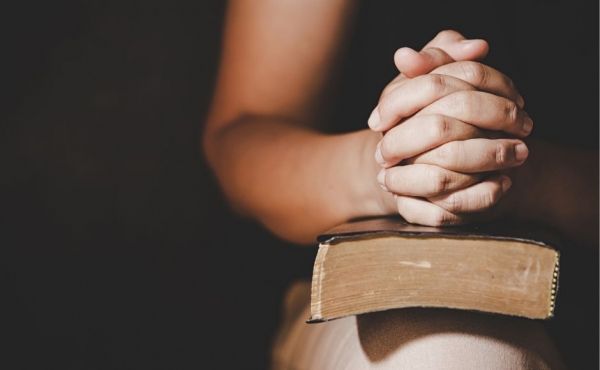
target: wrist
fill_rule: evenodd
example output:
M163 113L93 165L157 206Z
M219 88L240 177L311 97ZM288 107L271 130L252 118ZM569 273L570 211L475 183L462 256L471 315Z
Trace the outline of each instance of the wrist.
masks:
M382 134L369 130L365 130L360 132L363 138L363 144L360 151L360 156L357 162L361 164L358 172L362 186L365 190L363 194L363 216L380 216L396 214L397 212L396 203L393 194L383 189L379 184L377 180L377 176L382 167L375 161L375 152L377 145L382 138Z

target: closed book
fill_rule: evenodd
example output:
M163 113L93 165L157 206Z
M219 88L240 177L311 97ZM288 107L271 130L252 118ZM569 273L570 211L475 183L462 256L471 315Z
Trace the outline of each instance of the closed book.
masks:
M498 223L460 227L436 228L409 224L399 218L378 218L353 222L337 227L318 237L319 248L314 265L311 289L311 316L308 322L321 322L345 316L406 307L439 307L478 311L537 319L552 318L557 297L559 268L558 237L538 226Z

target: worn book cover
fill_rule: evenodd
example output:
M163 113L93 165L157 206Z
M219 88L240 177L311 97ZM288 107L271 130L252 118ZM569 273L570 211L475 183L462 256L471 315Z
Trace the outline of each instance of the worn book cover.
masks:
M472 310L538 319L552 318L557 296L559 264L559 240L556 235L539 226L531 225L498 223L438 228L409 224L399 218L377 218L353 222L341 225L319 236L319 249L314 265L311 296L311 322L324 321L344 316L404 307L441 307Z

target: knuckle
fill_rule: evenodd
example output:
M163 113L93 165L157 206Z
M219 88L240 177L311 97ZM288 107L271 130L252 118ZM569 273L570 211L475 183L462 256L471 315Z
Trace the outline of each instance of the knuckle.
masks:
M450 223L451 219L449 218L447 213L440 209L433 212L428 222L429 222L431 226L433 226L437 227L446 225Z
M470 61L460 63L462 71L466 81L467 81L474 85L480 86L484 86L486 83L488 78L488 74L486 68L481 64L476 62Z
M461 210L464 203L462 199L457 195L449 195L442 203L444 208L450 212L457 212Z
M443 193L449 190L451 184L451 180L447 173L433 168L429 170L429 176L431 179L432 191L437 194Z
M429 123L429 132L430 136L434 141L438 142L443 140L450 135L450 125L448 120L445 116L441 115L431 115Z
M507 146L503 143L497 143L495 147L495 161L497 165L502 165L506 164L509 160L509 150Z
M441 75L435 74L424 75L423 77L427 91L429 91L432 95L436 96L440 95L444 92L446 88L446 84L445 77Z
M505 114L507 123L512 124L517 122L519 109L517 105L512 101L507 100L505 107Z
M483 192L478 195L477 203L477 207L481 210L487 209L492 207L497 203L501 196L499 187L487 190Z
M495 187L495 188L482 194L481 204L483 208L489 208L496 204L499 200L501 195L501 192L500 187Z

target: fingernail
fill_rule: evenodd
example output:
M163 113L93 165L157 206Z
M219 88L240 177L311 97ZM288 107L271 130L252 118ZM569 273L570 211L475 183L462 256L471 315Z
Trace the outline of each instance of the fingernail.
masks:
M526 117L523 121L522 132L523 130L524 135L529 135L531 132L533 128L533 122L531 118L530 117Z
M505 192L511 187L512 183L511 179L507 176L502 176L501 179L501 183L502 191Z
M385 184L385 170L383 169L381 170L380 170L377 176L377 180L379 184L383 190L388 191L388 189Z
M382 155L381 148L381 140L377 145L375 153L375 159L379 165L380 164L381 166L385 166L386 162Z
M522 109L524 108L525 104L524 98L519 94L517 98L517 105Z
M380 117L378 110L378 107L376 107L372 112L369 118L368 119L368 124L371 129L376 130L380 125L381 124Z
M520 162L526 159L528 155L528 149L526 145L522 143L520 143L515 146L515 157L518 162Z

